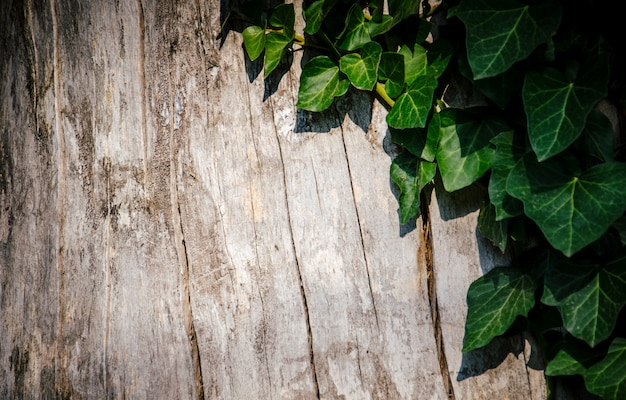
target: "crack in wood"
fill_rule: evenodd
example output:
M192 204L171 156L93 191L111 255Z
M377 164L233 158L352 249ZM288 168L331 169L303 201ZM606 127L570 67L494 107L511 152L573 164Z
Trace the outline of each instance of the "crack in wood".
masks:
M445 352L444 342L442 333L438 307L433 257L434 251L430 218L426 196L421 193L421 211L422 225L418 255L422 259L417 262L424 262L426 267L427 279L428 297L430 306L433 329L436 345L437 356L443 383L443 387L449 400L455 400L454 388L453 388Z
M361 225L361 219L359 215L358 207L354 187L354 177L351 168L346 146L343 125L340 125L341 136L343 145L344 155L351 183L350 187L352 196L352 201L354 206L361 243L361 248L367 276L368 288L378 331L380 331L380 327L377 309L371 283L371 279L369 269L369 265L365 249L365 243L363 231ZM337 117L339 120L339 114L337 111Z
M287 190L286 191L287 185L286 170L284 162L283 151L278 134L278 129L274 124L274 131L276 135L282 169L283 182L285 197L286 210L292 248L294 256L299 284L305 319L309 349L309 354L311 370L315 393L317 399L321 399L315 360L315 356L312 331L306 292L304 286L303 276L297 254L297 250L295 241ZM272 113L274 114L273 103L269 102L272 109Z
M57 201L59 223L58 228L58 243L57 250L58 292L59 311L58 315L59 327L57 342L59 347L58 355L55 359L55 389L60 393L66 394L69 384L66 373L68 358L67 351L63 345L64 337L64 326L66 319L65 276L64 252L65 248L64 236L65 226L65 213L67 192L66 173L66 146L61 117L61 77L59 55L59 31L57 13L55 0L50 0L50 7L53 36L53 74L55 129L58 140L58 165L57 180L58 184Z
M146 80L145 59L146 61L145 50L145 18L142 0L137 0L137 5L139 17L139 46L138 69L140 89L141 107L141 131L143 143L143 164L144 174L143 178L144 190L144 198L147 202L148 196L148 145L147 122L147 111Z
M172 225L174 233L175 246L182 278L183 290L182 303L183 313L183 317L186 333L190 343L192 361L194 369L194 373L196 396L197 400L204 400L204 387L200 353L194 322L191 301L189 261L185 238L179 199L178 192L178 179L176 157L176 150L174 134L175 127L174 120L175 112L170 112L169 117L170 175L170 199L172 207ZM175 110L175 103L174 94L171 85L171 67L168 60L169 81L168 83L169 105L170 110Z

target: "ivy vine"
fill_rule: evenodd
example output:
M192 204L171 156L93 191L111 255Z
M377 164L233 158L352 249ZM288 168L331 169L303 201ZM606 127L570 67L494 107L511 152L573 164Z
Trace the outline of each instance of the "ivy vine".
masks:
M551 377L579 377L589 392L607 399L626 398L626 333L623 329L626 286L626 165L621 154L619 129L596 107L600 101L612 103L622 117L626 108L624 63L616 45L623 38L611 36L602 22L590 23L588 12L594 0L460 0L444 2L415 0L305 0L302 13L306 24L302 33L296 33L294 4L281 4L262 10L262 2L253 0L243 5L236 13L248 24L242 33L247 54L252 61L262 58L266 78L276 70L290 50L308 46L318 54L303 65L296 107L313 112L323 111L352 88L374 93L389 109L386 119L394 143L404 150L391 162L390 177L399 188L399 212L402 225L419 214L424 189L439 176L446 191L453 192L475 184L484 188L485 200L478 219L478 229L502 251L511 254L512 265L497 267L472 283L467 294L468 308L463 353L489 345L495 337L529 331L537 338L546 356L545 374L551 391ZM483 100L480 106L461 108L447 105L445 93L451 82L465 81ZM432 24L434 16L444 23Z

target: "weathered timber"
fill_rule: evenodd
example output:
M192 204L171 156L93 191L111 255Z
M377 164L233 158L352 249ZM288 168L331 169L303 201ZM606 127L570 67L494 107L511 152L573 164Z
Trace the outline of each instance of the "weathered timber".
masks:
M394 151L384 119L387 110L367 95L352 93L318 116L295 109L302 52L294 53L291 68L264 83L259 63L246 61L239 32L219 30L227 13L225 1L126 1L28 0L0 2L0 398L336 399L544 398L546 392L541 373L532 368L529 344L520 337L470 360L460 355L468 283L499 258L475 234L476 200L436 195L426 216L403 227L399 223L395 190L387 175Z

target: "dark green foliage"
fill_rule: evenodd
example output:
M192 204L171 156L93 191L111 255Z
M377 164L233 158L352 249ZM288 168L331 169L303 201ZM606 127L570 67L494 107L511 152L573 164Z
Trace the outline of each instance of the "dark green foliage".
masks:
M525 326L539 339L547 356L546 377L581 375L589 392L610 399L626 398L626 333L622 329L626 298L626 165L615 147L614 129L607 117L595 109L598 101L609 98L623 111L626 83L624 56L613 52L621 37L595 21L589 21L588 0L452 0L434 9L419 0L390 0L385 14L382 0L318 0L304 3L304 38L295 33L294 7L285 3L274 8L243 31L246 52L252 61L263 56L266 77L275 69L291 45L314 47L318 55L303 65L297 107L312 111L324 111L351 88L372 92L388 105L387 121L393 142L403 150L391 163L390 177L399 188L400 221L403 225L420 213L421 193L439 175L446 191L455 191L474 184L487 188L478 222L481 233L512 258L512 266L495 268L472 284L467 294L468 312L463 352L486 346L494 338ZM450 108L441 98L450 83L465 78L485 100L486 106L473 109ZM444 12L448 22L431 37L430 15Z

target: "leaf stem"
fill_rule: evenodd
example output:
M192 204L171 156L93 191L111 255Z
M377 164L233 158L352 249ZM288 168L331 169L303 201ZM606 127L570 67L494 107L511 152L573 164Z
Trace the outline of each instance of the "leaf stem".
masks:
M385 90L384 86L380 82L376 82L375 89L376 93L391 107L393 107L395 103L395 101L389 97Z

